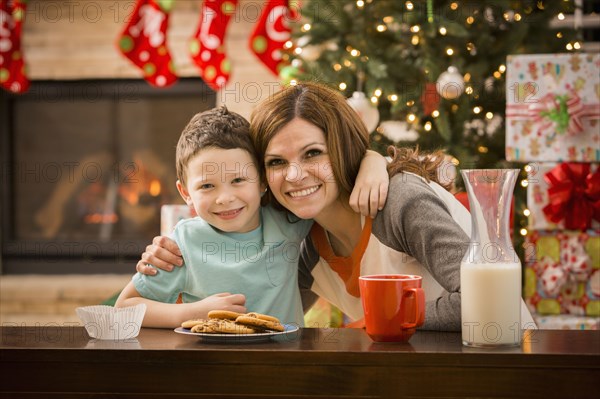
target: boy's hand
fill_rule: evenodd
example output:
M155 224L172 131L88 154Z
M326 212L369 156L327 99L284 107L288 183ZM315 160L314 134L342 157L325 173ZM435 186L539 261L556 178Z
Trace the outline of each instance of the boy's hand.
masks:
M246 313L248 309L244 306L246 300L244 295L242 294L219 293L210 296L198 302L194 302L201 308L199 310L200 314L206 314L212 310L225 310L240 313Z
M172 271L174 266L181 266L183 263L183 259L179 248L174 240L164 236L156 236L151 244L146 247L146 251L142 255L136 266L136 270L142 274L151 275L155 275L157 272L155 267L166 271Z
M360 169L355 182L354 188L350 196L349 204L354 211L360 213L365 216L375 217L378 211L382 209L386 202L389 185L389 175L387 171L387 161L383 156L376 152L368 150L365 156L361 162Z

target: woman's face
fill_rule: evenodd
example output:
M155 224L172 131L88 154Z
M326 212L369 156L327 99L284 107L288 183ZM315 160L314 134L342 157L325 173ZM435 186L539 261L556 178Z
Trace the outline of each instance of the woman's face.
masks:
M268 184L273 194L279 203L300 218L305 219L313 219L337 202L339 195L339 189L335 179L323 131L314 125L302 119L295 118L281 129L268 144L264 159Z

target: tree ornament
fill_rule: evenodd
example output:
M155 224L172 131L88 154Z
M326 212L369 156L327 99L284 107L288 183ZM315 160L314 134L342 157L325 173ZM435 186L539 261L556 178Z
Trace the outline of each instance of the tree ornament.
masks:
M200 20L197 30L190 42L190 51L191 57L194 62L200 69L203 80L215 91L225 86L229 79L230 73L230 62L225 53L224 39L227 27L238 3L238 0L205 0L202 5Z
M339 47L338 42L337 44L336 40L332 39L333 40L329 40L322 43L322 46L323 50L332 51L338 51Z
M299 74L299 68L293 65L288 65L290 66L284 66L284 67L280 69L279 76L281 78L281 82L283 86L289 85L292 80L297 79L297 78Z
M353 93L352 97L347 100L347 103L356 111L363 122L367 128L368 131L371 132L377 127L379 120L379 112L377 108L373 106L371 102L367 98L364 92L357 91Z
M310 36L303 36L297 39L296 46L302 50L301 54L301 58L307 61L317 61L323 51L323 47L319 45L309 45L310 40Z
M458 98L462 94L464 90L464 80L462 75L461 75L456 67L450 66L446 71L440 74L437 81L436 87L438 92L444 99L451 100Z
M30 83L25 72L26 67L21 49L21 38L22 26L25 15L26 3L22 0L2 0L0 4L0 85L7 90L14 93L23 93L28 90Z
M319 58L323 50L320 46L313 45L309 45L302 48L302 52L301 54L302 58L308 61L317 61Z
M407 122L403 121L390 120L382 122L379 128L377 129L380 133L391 141L395 143L402 141L408 141L413 142L419 139L419 133L415 130L414 130L412 125Z
M484 82L484 88L487 93L492 93L494 90L494 86L495 80L494 78L490 76L491 77L486 78Z
M283 59L283 53L284 45L291 37L290 21L294 21L297 17L294 9L290 9L288 5L288 0L268 0L257 24L253 32L250 37L250 48L265 65L277 76L280 69L288 64Z
M118 45L121 52L143 71L144 77L150 84L159 87L165 87L174 83L177 79L174 70L172 59L166 44L166 33L168 25L169 15L172 6L173 0L138 0L128 23L120 36Z
M436 88L436 84L431 82L427 82L424 90L420 98L423 109L424 115L430 115L431 113L439 108L440 99L440 95L438 93Z

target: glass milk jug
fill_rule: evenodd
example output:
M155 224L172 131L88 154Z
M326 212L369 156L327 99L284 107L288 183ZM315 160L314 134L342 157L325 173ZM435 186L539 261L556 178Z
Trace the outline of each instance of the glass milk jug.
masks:
M464 345L478 347L496 347L520 345L521 335L520 309L521 305L521 265L512 245L509 229L510 210L514 186L519 170L485 169L461 170L469 200L472 225L471 237L468 249L461 263L461 295L462 341Z

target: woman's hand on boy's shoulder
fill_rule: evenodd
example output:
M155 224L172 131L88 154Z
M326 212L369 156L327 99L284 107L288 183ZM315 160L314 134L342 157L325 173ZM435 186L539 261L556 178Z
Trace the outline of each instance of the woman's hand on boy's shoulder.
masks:
M136 270L141 273L147 275L155 275L157 272L155 268L167 271L171 271L176 266L181 266L183 263L183 259L179 248L175 241L165 236L155 236L151 244L147 246L145 251L142 255L136 266Z

